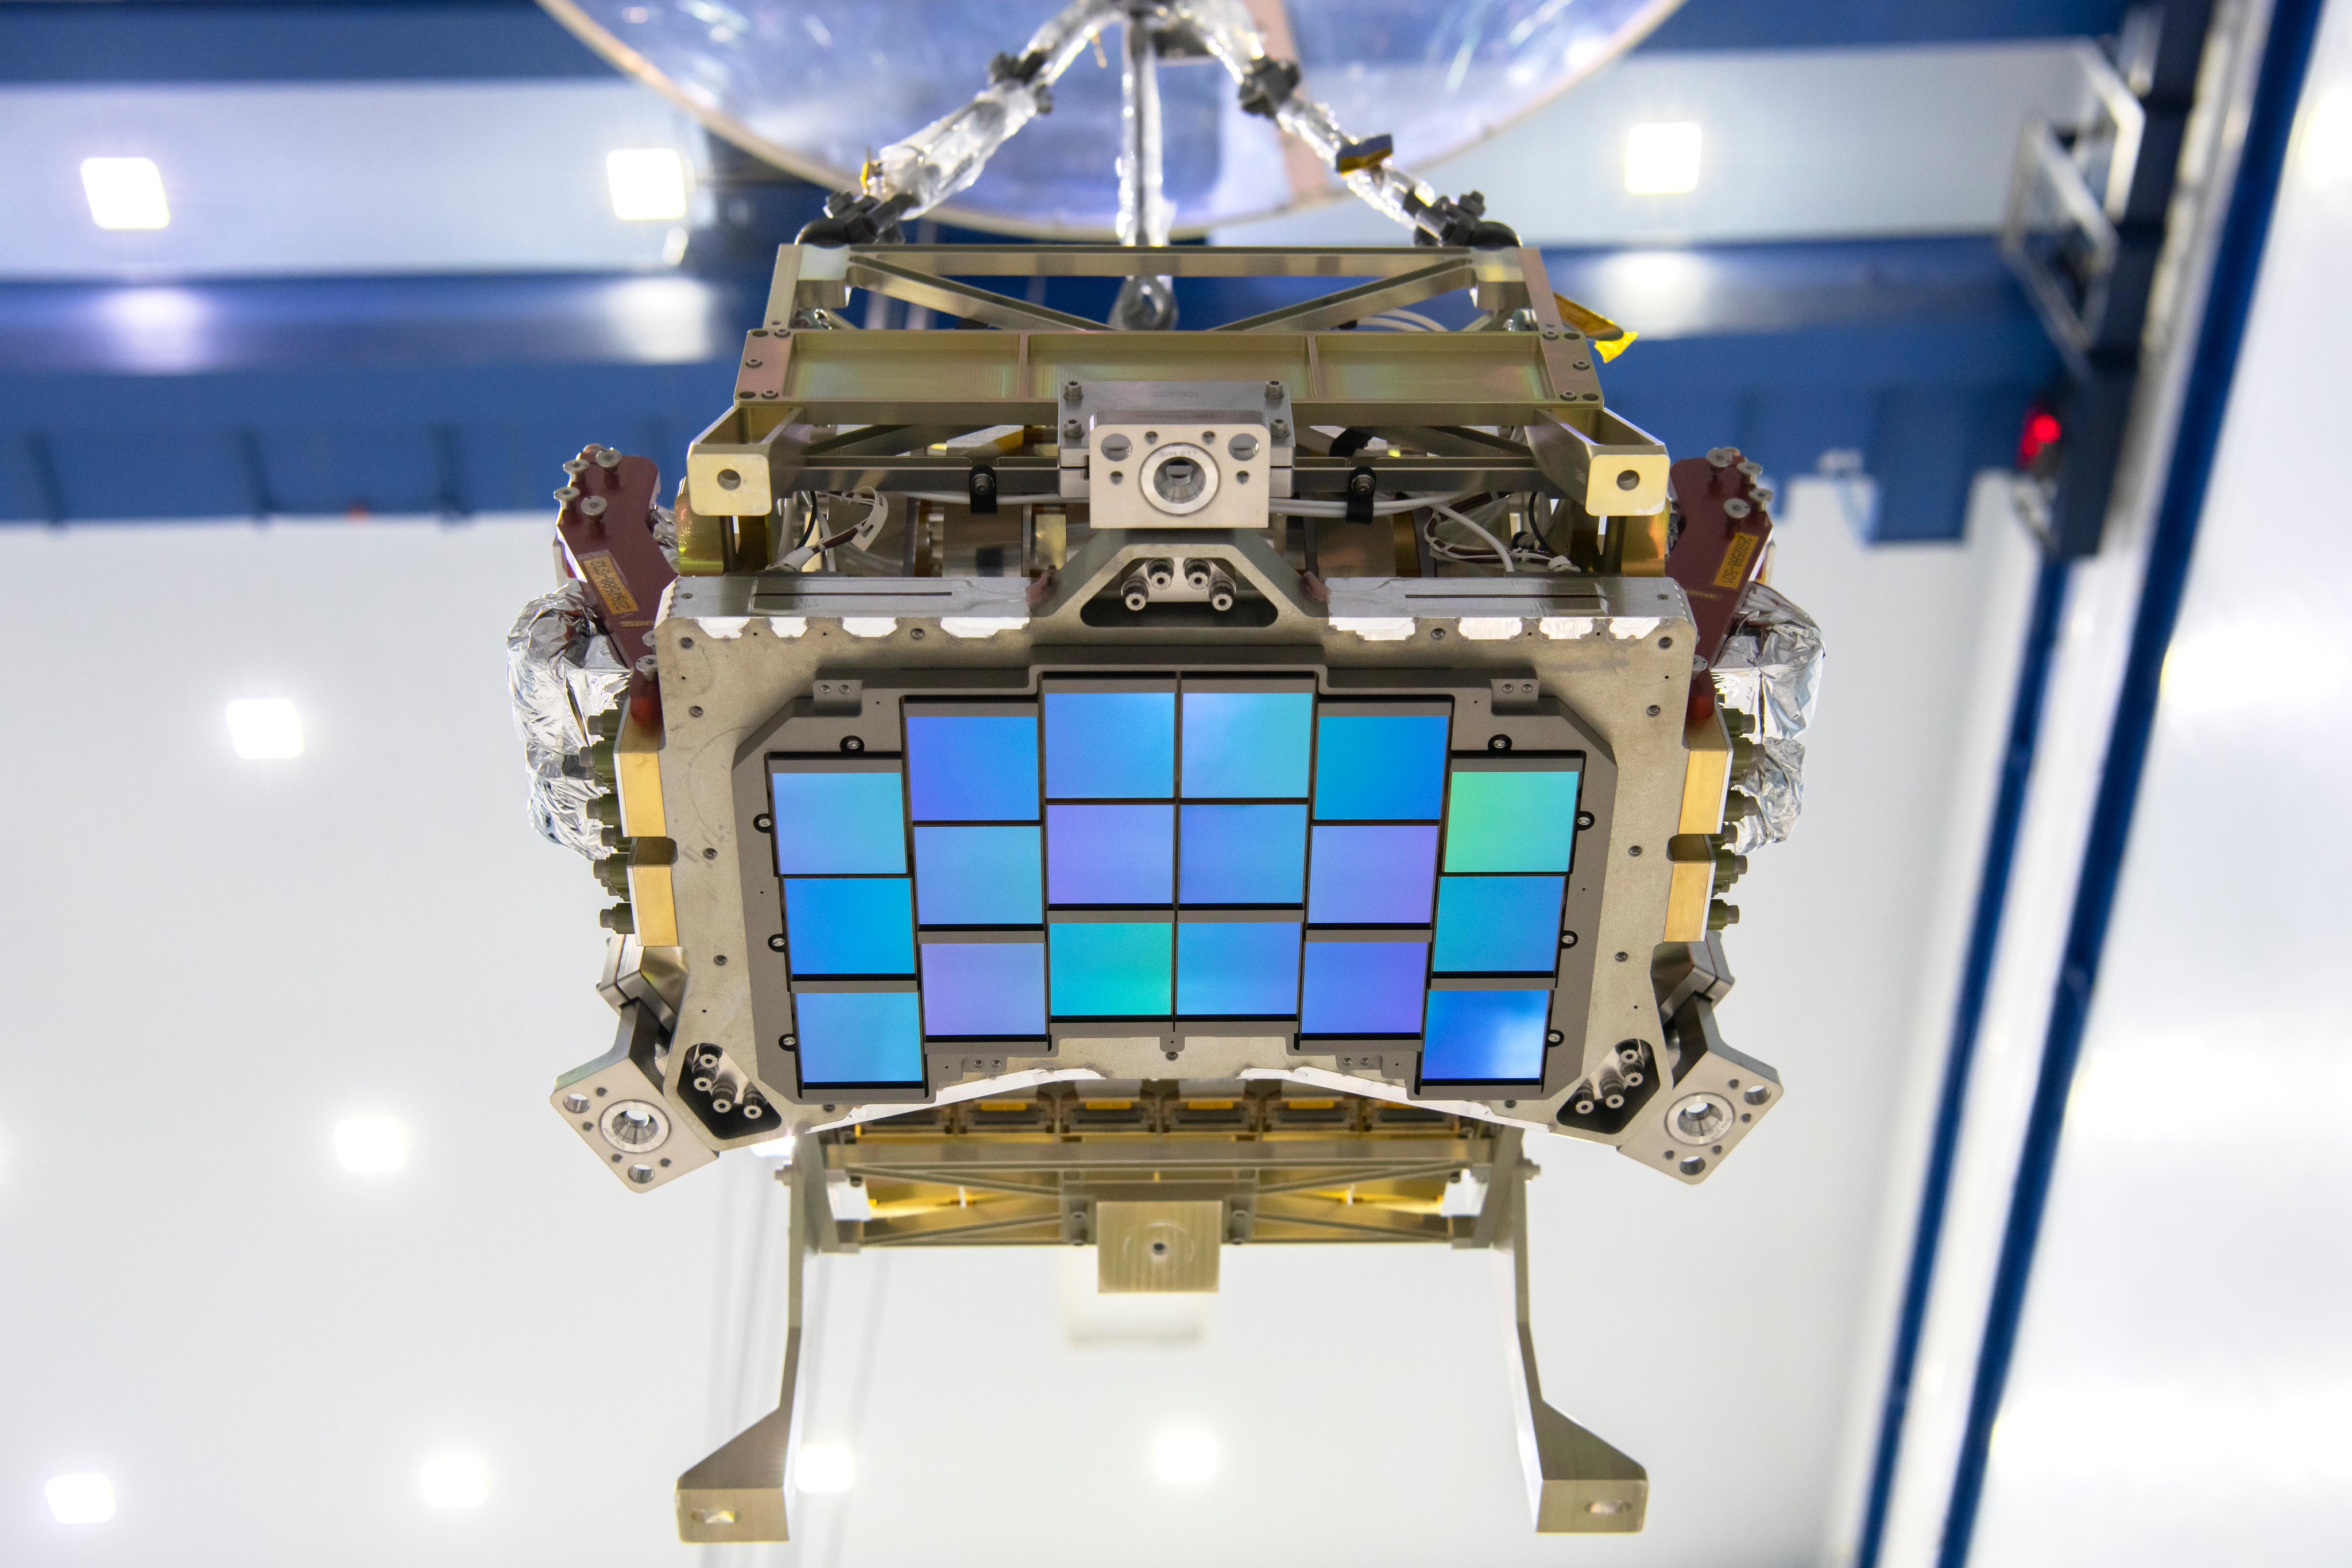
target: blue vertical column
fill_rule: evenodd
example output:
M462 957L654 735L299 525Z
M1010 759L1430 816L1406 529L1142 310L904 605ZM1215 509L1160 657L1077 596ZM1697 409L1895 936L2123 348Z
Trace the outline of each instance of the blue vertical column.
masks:
M1295 1021L1298 1009L1314 698L1309 681L1186 679L1182 691L1175 1010L1184 1018Z
M1176 695L1172 679L1049 682L1044 695L1045 889L1050 1014L1054 1019L1166 1020L1173 1012L1173 914L1175 871Z
M924 1035L950 1042L1040 1040L1045 1035L1045 965L1038 715L1034 706L909 702L905 714L916 910L919 926Z
M1559 963L1562 902L1576 839L1580 758L1485 754L1455 758L1451 767L1433 957L1435 977L1428 1000L1422 1072L1423 1082L1528 1084L1542 1079L1553 980Z
M907 857L904 775L898 758L779 758L771 764L770 786L777 874L782 881L786 951L792 977L801 1087L900 1086L923 1082L911 885Z
M1301 1033L1307 1037L1403 1039L1418 1035L1423 1028L1450 715L1444 704L1344 704L1326 701L1317 715L1301 1015Z

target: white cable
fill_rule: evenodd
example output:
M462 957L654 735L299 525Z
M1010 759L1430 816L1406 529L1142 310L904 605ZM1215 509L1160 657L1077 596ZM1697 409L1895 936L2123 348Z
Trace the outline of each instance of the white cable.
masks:
M1516 572L1516 565L1512 553L1504 547L1500 540L1485 527L1445 504L1431 503L1431 510L1464 527L1476 534L1491 547L1507 574Z

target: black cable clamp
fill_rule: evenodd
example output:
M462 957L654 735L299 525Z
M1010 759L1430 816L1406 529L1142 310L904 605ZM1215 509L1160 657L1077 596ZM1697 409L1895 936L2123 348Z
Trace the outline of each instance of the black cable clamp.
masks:
M974 516L992 516L998 513L998 484L996 476L992 468L976 465L969 472L967 484L970 510Z
M1374 520L1374 503L1376 485L1374 471L1368 465L1359 465L1351 470L1346 487L1346 520L1351 523L1369 523Z

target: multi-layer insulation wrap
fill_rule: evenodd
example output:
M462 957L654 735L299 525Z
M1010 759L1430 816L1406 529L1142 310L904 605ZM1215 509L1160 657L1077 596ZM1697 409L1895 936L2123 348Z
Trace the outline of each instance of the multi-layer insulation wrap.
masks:
M623 701L631 674L621 662L611 640L597 630L586 590L576 581L528 602L507 636L509 689L517 728L524 745L530 815L543 836L592 860L606 853L591 808L603 790L594 779L584 753L593 739L589 721Z
M1712 667L1719 704L1745 716L1751 749L1732 780L1733 787L1757 800L1759 814L1742 817L1727 829L1727 848L1739 854L1788 837L1801 807L1805 750L1802 738L1815 712L1824 653L1820 627L1804 611L1773 589L1759 581L1743 592L1733 628Z

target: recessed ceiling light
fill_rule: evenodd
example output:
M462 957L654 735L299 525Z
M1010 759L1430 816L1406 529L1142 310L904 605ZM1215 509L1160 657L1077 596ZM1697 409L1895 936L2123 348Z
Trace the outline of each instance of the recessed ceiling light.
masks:
M115 1494L110 1479L100 1473L74 1473L53 1478L46 1483L45 1493L53 1516L61 1524L92 1524L109 1521L116 1512Z
M614 151L608 155L607 169L612 203L616 216L626 221L675 221L685 216L687 209L687 177L683 161L676 151L667 148Z
M338 1156L346 1170L359 1174L385 1174L404 1167L407 1155L407 1136L401 1124L390 1117L375 1116L343 1119L335 1125L332 1134Z
M845 1445L835 1443L803 1444L798 1450L795 1469L795 1486L803 1493L842 1493L851 1490L856 1477L852 1451Z
M1215 1473L1218 1457L1216 1442L1210 1434L1194 1428L1164 1432L1154 1441L1151 1457L1154 1473L1160 1481L1172 1484L1195 1484L1210 1480Z
M488 1481L487 1468L478 1457L461 1454L436 1455L425 1461L419 1471L419 1483L428 1506L439 1509L479 1507L487 1500Z
M1689 193L1698 184L1703 135L1701 126L1695 122L1653 122L1633 126L1627 139L1624 181L1628 193L1635 194L1666 194Z
M299 712L289 700L271 698L237 700L227 705L226 720L236 754L247 759L282 759L299 756L304 748L304 734Z
M169 205L156 162L145 157L94 157L82 161L80 173L93 220L101 228L110 230L161 230L170 224Z

